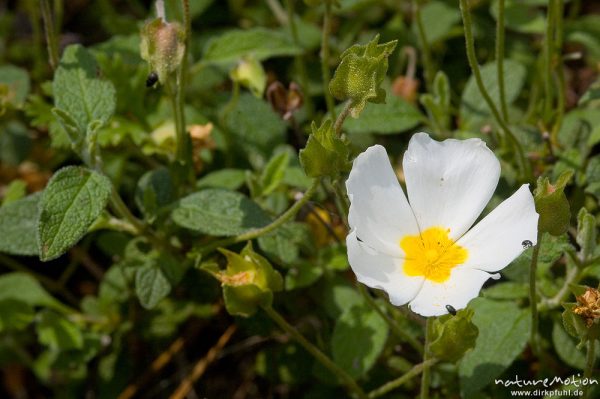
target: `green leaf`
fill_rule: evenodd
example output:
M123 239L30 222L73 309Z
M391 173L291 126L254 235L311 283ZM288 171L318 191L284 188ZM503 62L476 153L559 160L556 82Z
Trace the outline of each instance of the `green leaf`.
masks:
M270 221L268 215L254 202L242 194L237 192L218 189L207 189L192 194L182 199L172 213L172 218L177 225L191 230L215 236L233 236L267 225Z
M140 179L137 186L135 196L136 204L150 222L155 219L160 208L165 206L174 200L173 194L175 190L173 184L171 176L167 168L162 167L155 170L145 173Z
M388 326L384 319L369 306L353 306L345 311L337 320L333 331L331 345L334 362L354 378L360 377L370 370L383 350L388 334Z
M520 309L514 302L498 302L482 298L477 298L470 303L470 308L474 310L473 322L479 330L479 334L477 338L475 348L464 356L459 365L459 372L462 397L470 397L483 388L504 372L524 349L528 341L531 321L529 311Z
M323 292L322 299L325 310L330 317L334 319L339 318L341 314L347 311L353 306L358 305L365 304L365 302L361 295L357 292L356 288L338 275L334 275L335 277L321 280L323 286L320 292Z
M470 76L462 95L461 108L460 114L463 122L468 125L482 119L491 118L491 112L486 103L477 86L474 76ZM526 76L526 68L518 62L510 59L504 59L504 71L505 95L506 101L509 105L517 98L524 84ZM490 62L481 67L481 74L484 85L497 108L499 109L500 103L499 85L497 79L497 70L495 62Z
M566 233L570 225L571 214L570 209L570 205L564 192L565 187L574 174L573 169L568 169L559 176L554 184L550 184L548 177L539 177L534 192L535 207L539 217L538 227L539 231L549 233L554 236L558 236Z
M99 78L96 60L90 52L80 45L70 45L64 51L58 68L55 73L53 83L53 92L56 109L70 116L76 125L80 140L84 137L90 126L94 123L106 124L113 114L116 106L116 99L115 89L111 82Z
M582 370L585 368L586 360L584 351L577 349L577 343L564 329L563 325L559 322L555 322L553 325L552 336L552 340L557 354L561 360L570 366Z
M338 137L334 131L331 120L327 118L318 129L314 121L311 125L312 132L308 140L305 148L301 150L299 156L301 164L305 171L307 176L312 177L317 177L326 176L335 177L340 173L349 170L351 165L348 160L350 151L348 141Z
M104 209L112 190L112 186L108 178L90 169L74 166L69 166L61 169L52 177L43 193L39 206L39 216L38 245L41 261L47 261L58 257L75 244L85 235L91 225Z
M159 266L153 265L151 266L141 267L137 270L135 278L135 292L142 306L147 309L152 309L157 305L159 301L166 297L171 292L171 285Z
M218 64L232 64L247 55L252 55L256 60L261 61L272 57L291 56L302 53L302 48L294 44L292 40L285 34L281 32L258 27L244 30L231 30L221 36L211 39L207 44L204 53L203 62Z
M35 311L29 304L15 299L5 299L0 301L0 332L15 330L22 330L30 324L35 319Z
M351 134L394 134L406 131L415 127L425 120L424 116L420 113L418 109L400 97L396 96L390 96L384 104L367 105L358 119L351 118L346 120L344 124L344 130ZM339 106L337 111L339 114L342 106Z
M300 247L310 241L309 232L303 223L290 222L285 224L268 234L260 236L257 241L261 250L276 260L280 261L284 266L292 264L298 259Z
M466 352L474 347L478 333L477 327L472 322L473 312L472 308L459 311L456 315L446 315L434 319L432 339L429 347L431 351L437 358L451 362L457 362Z
M333 78L329 83L329 90L334 97L343 101L349 100L353 103L350 110L352 117L357 118L365 106L367 102L385 103L386 93L380 86L384 79L388 68L388 58L397 45L397 40L379 44L379 34L365 46L356 44L344 51L340 56L341 61L334 74Z
M484 297L492 299L516 299L527 298L529 294L529 285L524 283L508 282L503 282L494 285L490 287L483 290Z
M58 310L64 309L64 306L51 296L47 292L39 283L35 278L27 274L20 272L14 272L0 276L0 301L11 299L25 303L31 306L45 306L54 308Z
M509 29L523 33L540 34L544 33L546 24L546 19L543 12L539 10L539 6L545 6L548 4L547 0L540 1L514 0L506 0L504 5L505 11L505 26ZM494 0L490 7L490 11L493 17L497 20L498 16L498 0Z
M12 65L2 65L0 68L0 112L2 109L4 103L9 103L19 108L23 106L30 89L30 81L28 73L26 70Z
M595 251L597 244L597 227L596 218L588 212L586 208L582 207L577 216L577 231L576 240L581 249L580 250L582 260L586 261Z
M283 143L285 139L286 124L277 113L274 112L269 104L255 97L248 93L243 93L240 97L234 109L227 114L226 121L227 126L235 143L235 148L229 148L228 151L236 151L238 148L245 152L249 157L257 155L267 160L273 149L278 145Z
M38 193L23 198L0 207L0 251L15 255L38 255L38 244L36 238L37 233L38 211L38 205L40 201L41 195Z
M289 163L289 153L286 150L272 157L267 164L261 173L259 182L261 189L260 195L266 196L275 190L283 180L285 173L285 171Z
M235 169L225 168L207 174L198 180L196 186L198 188L205 188L209 187L226 189L231 190L235 190L241 187L246 180L246 171L241 169Z
M24 180L20 179L15 179L10 182L6 188L4 194L1 205L3 206L21 199L26 196L27 188L27 184Z
M288 291L309 286L316 282L324 273L323 268L320 267L309 261L303 261L298 264L291 267L285 277L285 289Z
M428 43L434 43L447 38L452 28L457 25L461 18L460 13L457 7L452 7L440 1L431 1L421 8L421 17L425 33L426 39ZM412 24L415 26L415 30L417 29L416 24Z
M82 333L78 326L64 317L50 311L42 312L39 322L36 327L39 342L53 350L61 350L82 349L84 341Z

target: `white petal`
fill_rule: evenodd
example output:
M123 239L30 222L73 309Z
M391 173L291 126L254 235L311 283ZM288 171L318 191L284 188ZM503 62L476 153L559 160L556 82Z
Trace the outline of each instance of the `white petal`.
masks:
M425 133L416 133L411 139L403 160L403 167L406 180L409 201L421 231L434 226L450 228L450 237L456 240L473 224L491 198L499 179L500 171L499 161L481 139L458 140L450 139L440 142L433 140Z
M352 269L360 282L372 288L381 289L387 292L392 304L400 306L412 300L417 294L423 282L424 277L411 277L404 274L402 267L403 260L381 254L357 240L356 231L351 231L346 240L348 251L348 258Z
M351 228L356 230L357 236L371 247L383 253L402 258L403 253L399 245L401 238L408 234L415 234L419 231L411 209L394 173L385 149L378 144L369 148L355 159L350 175L346 183L347 190L351 203L349 214L349 223Z
M426 317L443 315L449 313L445 305L450 305L457 310L465 308L471 299L477 297L482 286L489 278L498 279L499 275L493 275L479 270L469 269L462 267L453 268L449 279L443 283L436 283L426 279L422 288L414 299L410 302L409 306L412 311Z
M466 267L494 272L502 269L523 252L523 244L525 240L531 241L532 245L537 244L537 227L539 215L535 211L534 199L529 189L529 185L525 184L510 197L504 201L456 242L468 250L468 258L464 265Z

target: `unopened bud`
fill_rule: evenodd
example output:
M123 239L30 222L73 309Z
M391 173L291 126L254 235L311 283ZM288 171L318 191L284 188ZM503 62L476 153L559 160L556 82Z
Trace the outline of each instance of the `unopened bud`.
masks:
M145 24L141 32L141 40L140 47L141 57L150 64L150 69L157 74L159 82L163 84L165 83L169 75L176 71L182 62L185 50L185 34L183 28L177 23L168 23L158 18Z

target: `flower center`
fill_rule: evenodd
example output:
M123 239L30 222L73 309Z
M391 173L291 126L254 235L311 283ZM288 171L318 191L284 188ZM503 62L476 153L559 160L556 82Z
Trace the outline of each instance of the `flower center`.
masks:
M468 257L468 251L464 248L456 244L448 235L450 230L437 227L431 227L424 231L419 235L407 235L400 240L400 245L404 252L406 257L403 266L404 272L409 276L422 276L429 280L439 283L446 281L450 276L452 268L465 262Z

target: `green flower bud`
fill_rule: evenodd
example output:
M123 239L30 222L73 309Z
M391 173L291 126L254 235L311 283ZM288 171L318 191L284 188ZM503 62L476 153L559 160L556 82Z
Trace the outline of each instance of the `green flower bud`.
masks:
M339 100L352 100L351 115L357 118L367 102L380 103L385 103L386 92L380 86L384 79L388 68L388 58L396 46L397 40L382 44L378 44L379 34L372 41L365 45L354 45L341 54L342 59L329 85L330 92Z
M185 48L185 34L183 29L179 24L165 22L160 17L145 24L141 31L141 38L140 47L141 57L149 63L151 70L157 74L159 82L163 84L165 83L169 75L176 71L183 59Z
M242 59L230 73L230 77L232 80L249 89L254 96L258 98L262 98L266 86L267 80L266 74L261 63L252 57L249 56Z
M265 258L254 252L250 241L240 254L224 249L218 249L227 259L227 269L223 271L213 273L222 283L225 305L228 312L233 315L250 316L255 313L259 306L271 306L273 298L272 291L280 291L283 286L283 281L281 276Z
M546 232L552 235L557 236L564 234L569 229L571 215L569 203L564 193L564 188L573 175L573 170L568 170L561 174L554 185L550 183L548 178L539 177L534 194L535 206L539 215L538 230L543 233Z

